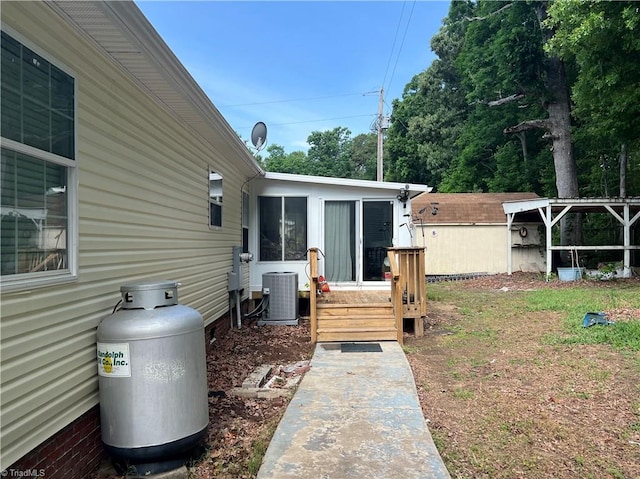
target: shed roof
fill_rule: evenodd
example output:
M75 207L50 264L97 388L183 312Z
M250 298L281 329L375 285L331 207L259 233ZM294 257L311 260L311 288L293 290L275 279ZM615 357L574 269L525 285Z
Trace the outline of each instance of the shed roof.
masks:
M423 193L412 200L412 212L415 218L422 218L425 224L506 224L506 215L503 208L502 203L506 201L526 200L540 198L537 194L530 192L514 192L510 193ZM432 203L437 203L437 214L432 214Z

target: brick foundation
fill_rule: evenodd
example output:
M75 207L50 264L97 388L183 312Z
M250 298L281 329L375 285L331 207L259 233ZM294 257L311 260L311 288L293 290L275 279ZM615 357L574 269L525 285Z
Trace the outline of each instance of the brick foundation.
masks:
M207 355L215 343L212 339L220 340L222 338L229 332L230 328L230 319L228 313L219 318L205 328L205 336Z
M6 469L7 473L5 477L43 477L47 479L86 479L94 473L104 456L101 440L99 406L96 406L75 421L38 446L26 455Z
M217 340L223 338L228 333L231 328L231 318L229 313L226 313L205 328L205 337L207 349L207 355L215 343L211 341L214 337ZM248 300L241 301L241 317L249 311L250 301ZM233 317L233 328L237 327L236 322L237 320L235 306L232 313ZM242 319L244 325L244 316Z
M100 419L100 406L96 406L72 423L38 446L6 469L7 473L5 477L43 477L47 479L86 479L94 476L101 462L106 456L101 440ZM211 338L220 339L226 335L230 329L230 317L228 313L204 328L208 354L213 344ZM246 313L248 302L244 301L241 307L241 312ZM234 311L234 328L235 326L235 309Z

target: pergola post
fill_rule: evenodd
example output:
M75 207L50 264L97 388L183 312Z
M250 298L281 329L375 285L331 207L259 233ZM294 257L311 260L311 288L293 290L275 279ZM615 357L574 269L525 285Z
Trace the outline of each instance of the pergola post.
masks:
M507 246L508 250L507 259L507 274L512 276L512 264L513 260L512 241L511 229L515 213L507 213Z
M552 270L552 251L596 251L600 250L623 251L623 268L622 275L626 278L631 277L631 250L640 250L640 245L634 245L631 228L636 221L640 220L640 199L636 198L559 198L553 199L541 198L530 200L503 202L503 208L508 220L509 229L515 220L515 216L519 213L529 212L537 210L545 225L546 235L546 276L548 281ZM576 212L594 212L598 213L607 212L619 221L623 227L623 244L605 245L553 245L552 228L572 209ZM509 246L508 256L511 257L511 242ZM553 211L557 212L554 218Z

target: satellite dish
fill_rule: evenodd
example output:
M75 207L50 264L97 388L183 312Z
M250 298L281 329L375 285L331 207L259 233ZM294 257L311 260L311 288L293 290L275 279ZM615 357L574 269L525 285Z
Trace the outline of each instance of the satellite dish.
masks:
M259 151L266 143L267 129L266 124L262 122L257 122L254 126L251 133L251 141L255 148Z

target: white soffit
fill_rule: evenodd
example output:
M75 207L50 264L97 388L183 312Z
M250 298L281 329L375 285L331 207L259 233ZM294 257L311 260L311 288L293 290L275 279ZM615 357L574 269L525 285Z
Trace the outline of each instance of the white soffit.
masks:
M235 132L137 7L132 1L59 1L46 3L62 16L85 38L101 50L157 102L178 117L223 154L227 154L226 145L231 145L231 150L255 172L263 172L253 156Z

